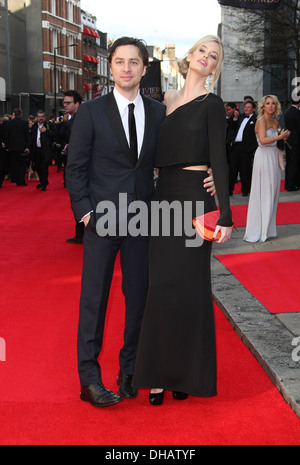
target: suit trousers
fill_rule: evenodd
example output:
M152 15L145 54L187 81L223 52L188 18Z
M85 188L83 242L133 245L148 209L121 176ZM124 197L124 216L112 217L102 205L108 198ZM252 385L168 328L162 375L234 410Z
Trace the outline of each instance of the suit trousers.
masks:
M35 154L35 156L34 165L39 177L40 183L42 187L46 187L48 185L48 181L49 163L44 160L44 156L43 151L41 148L37 148Z
M241 184L241 188L242 194L249 194L251 187L252 170L253 158L253 153L245 151L244 145L241 143L234 143L230 152L229 159L229 192L231 195L234 190L234 184L236 180L238 173L240 173Z
M122 237L101 237L96 233L96 228L89 223L85 229L84 236L84 245L82 279L77 345L78 353L78 370L81 385L88 385L101 381L101 370L98 358L102 348L103 336L107 306L116 256L119 251L122 274L122 290L125 297L125 319L124 344L119 353L119 369L124 374L133 374L141 324L144 310L148 286L148 258L149 238L141 236L134 237L130 236ZM121 310L113 306L114 313Z
M10 151L9 154L11 158L12 167L11 178L12 176L12 181L16 183L19 187L25 183L25 177L27 165L27 161L23 159L21 154L24 152L20 151Z

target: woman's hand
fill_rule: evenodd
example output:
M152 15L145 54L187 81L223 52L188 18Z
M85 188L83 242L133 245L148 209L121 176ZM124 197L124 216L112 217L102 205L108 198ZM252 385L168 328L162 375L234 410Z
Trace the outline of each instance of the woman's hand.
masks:
M231 237L232 229L231 227L226 227L218 225L217 224L214 234L213 238L215 238L220 230L221 234L221 235L219 239L214 242L220 243L223 243L227 241Z
M280 135L280 136L282 139L287 140L290 134L290 131L288 130L283 130L285 129L281 130Z
M206 192L210 192L212 196L216 194L216 191L213 177L212 173L212 169L210 168L208 168L207 172L209 176L208 177L204 179L204 188L208 191Z

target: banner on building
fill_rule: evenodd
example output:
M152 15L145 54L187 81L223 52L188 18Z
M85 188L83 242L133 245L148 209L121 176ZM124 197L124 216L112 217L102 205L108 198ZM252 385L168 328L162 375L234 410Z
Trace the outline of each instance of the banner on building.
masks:
M42 110L45 111L45 95L43 94L30 94L29 99L29 113L35 116L38 110Z
M253 9L266 10L278 10L282 8L283 8L284 0L218 0L219 4L225 6L229 6L237 8Z
M152 61L149 66L145 75L141 82L141 87L140 85L141 93L144 95L159 101L161 102L163 100L161 84L161 76L160 61Z

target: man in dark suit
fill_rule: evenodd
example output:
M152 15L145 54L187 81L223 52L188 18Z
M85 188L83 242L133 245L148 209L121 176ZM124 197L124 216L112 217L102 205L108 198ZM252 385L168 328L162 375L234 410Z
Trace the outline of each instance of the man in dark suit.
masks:
M236 135L237 121L239 114L239 112L235 103L233 102L228 102L226 105L226 113L227 127L226 146L227 160L229 161L230 152Z
M73 123L75 119L77 111L79 106L82 102L82 97L77 91L73 90L69 90L64 93L64 100L63 104L66 112L69 116L68 120L62 123L62 136L64 156L64 185L65 183L65 178L67 169L68 151L68 146L70 139ZM73 244L83 244L84 227L84 223L79 221L75 217L75 236L71 238L66 239L66 242Z
M109 61L115 84L113 92L80 105L73 125L68 154L68 165L66 180L73 210L77 219L85 223L83 264L78 333L78 367L81 386L81 399L95 406L107 406L115 404L124 398L135 398L139 392L131 385L142 318L145 304L148 285L148 246L149 238L144 235L135 235L126 233L130 216L127 209L138 199L149 206L154 194L153 169L159 128L165 117L165 105L143 96L139 92L140 82L146 71L148 63L148 51L140 40L124 37L114 42L110 50ZM101 350L106 310L116 255L119 251L122 270L122 289L125 296L126 309L124 337L124 344L119 354L118 395L103 386L98 358ZM105 231L98 228L98 224L104 216L104 209L100 212L99 205L114 205L117 222L113 224L117 231L105 236ZM134 120L129 106L134 103ZM120 194L125 198L125 204L121 205Z
M292 101L292 106L285 112L284 116L284 120L285 128L291 131L290 136L286 144L286 157L285 180L285 189L288 191L293 191L297 190L300 186L300 110L299 112L300 102L298 101Z
M28 160L26 154L28 151L28 137L29 135L27 123L22 118L22 110L19 108L15 108L12 115L12 119L8 121L4 128L5 133L4 137L6 148L8 151L11 170L11 180L16 183L17 186L26 186L25 177L26 169Z
M253 159L255 151L257 147L257 141L255 133L255 125L256 121L255 108L255 102L249 99L244 101L244 114L238 118L236 126L236 133L230 154L229 161L229 182L230 196L233 192L235 182L239 171L240 172L242 196L246 196L249 195L251 184Z
M36 172L38 173L40 183L38 184L37 188L41 188L42 191L45 191L48 184L48 169L53 156L52 149L52 145L55 138L55 125L51 122L46 122L46 113L42 110L38 110L36 118L37 122L32 127L30 135L30 152Z

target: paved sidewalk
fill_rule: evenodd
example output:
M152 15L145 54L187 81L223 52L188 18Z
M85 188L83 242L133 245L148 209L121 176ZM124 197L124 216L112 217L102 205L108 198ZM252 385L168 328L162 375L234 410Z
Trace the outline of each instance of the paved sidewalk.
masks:
M228 270L214 255L295 249L300 249L300 224L277 226L277 238L261 243L250 243L243 241L243 237L245 229L240 227L234 229L231 239L224 244L213 244L212 279L214 300L219 306L238 335L253 354L282 394L286 401L300 418L300 361L293 361L292 353L296 346L292 344L293 340L299 348L300 343L294 339L300 336L300 312L292 313L271 314ZM280 202L299 201L300 209L300 191L294 192L284 192L280 192ZM231 198L231 205L248 203L248 197L244 197L240 194L234 194Z

